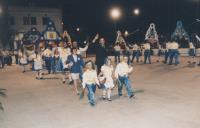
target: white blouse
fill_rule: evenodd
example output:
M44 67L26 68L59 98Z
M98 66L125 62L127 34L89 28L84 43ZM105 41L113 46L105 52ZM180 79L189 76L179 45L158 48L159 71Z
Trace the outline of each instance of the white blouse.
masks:
M86 70L83 74L83 80L82 85L84 89L86 86L86 84L99 84L99 83L96 70Z

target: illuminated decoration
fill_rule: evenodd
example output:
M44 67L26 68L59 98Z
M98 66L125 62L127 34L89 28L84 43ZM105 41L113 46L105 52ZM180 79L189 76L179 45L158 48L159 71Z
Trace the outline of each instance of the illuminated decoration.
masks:
M44 40L48 42L55 42L59 40L60 40L59 33L60 32L56 31L55 25L53 21L51 20L49 20L48 25L47 23L46 29L43 33Z
M159 42L158 37L158 36L155 25L154 23L151 23L150 26L147 31L145 36L145 40L150 42L151 43L158 43Z
M39 31L36 30L38 29L34 27L32 28L31 29L31 30L24 34L22 41L23 39L23 45L36 45L40 42L39 41L41 35Z
M116 43L122 44L126 43L124 38L123 37L121 32L119 31L117 31L117 36L115 44Z
M182 21L177 21L177 25L175 30L171 36L171 39L179 40L184 38L184 39L189 41L190 39L189 35L188 34L185 30L183 26Z

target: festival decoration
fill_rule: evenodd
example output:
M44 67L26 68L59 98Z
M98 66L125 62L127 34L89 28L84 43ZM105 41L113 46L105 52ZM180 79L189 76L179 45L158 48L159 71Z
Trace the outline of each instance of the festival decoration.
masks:
M183 26L183 25L182 21L177 21L177 25L175 30L171 36L171 39L179 40L184 38L186 40L190 41L190 38L188 34L185 30Z
M159 42L158 37L158 36L155 25L154 23L151 23L147 31L145 36L145 40L151 43L158 43Z

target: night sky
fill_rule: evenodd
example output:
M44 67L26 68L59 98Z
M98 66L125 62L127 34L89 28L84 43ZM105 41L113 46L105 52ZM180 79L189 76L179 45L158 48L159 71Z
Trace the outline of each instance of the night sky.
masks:
M176 20L182 20L186 30L190 33L199 32L200 28L200 23L196 23L192 25L189 25L195 21L195 19L200 18L200 0L6 0L8 5L35 6L54 7L63 9L63 14L64 28L71 32L75 31L76 27L80 27L83 33L88 35L92 35L97 32L98 32L107 37L111 37L114 32L114 23L109 16L109 9L114 6L120 7L123 11L123 16L120 20L116 22L116 28L123 31L127 30L131 32L137 29L141 30L131 38L139 37L144 38L144 35L150 23L153 22L156 24L157 32L158 30L159 35L164 34L171 34L174 30L176 26ZM142 13L138 16L134 16L132 12L134 8L139 8Z

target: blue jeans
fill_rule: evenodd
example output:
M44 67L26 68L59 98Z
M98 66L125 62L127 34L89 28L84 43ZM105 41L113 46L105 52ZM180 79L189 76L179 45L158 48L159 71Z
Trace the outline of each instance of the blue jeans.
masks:
M132 94L133 96L133 90L131 86L131 84L128 77L125 76L121 77L123 76L119 76L118 81L118 93L120 97L122 94L123 85L125 85L129 98Z
M167 63L168 61L170 50L167 51L166 49L165 54L165 58L164 62Z
M149 63L151 63L151 51L149 50L145 50L144 53L144 63L146 64L148 58Z
M89 102L92 106L93 105L95 104L95 100L94 96L95 98L96 85L94 84L86 84L86 86L88 90L88 96L87 94Z
M135 58L138 60L135 62L139 62L140 51L138 49L137 51L133 51L132 58L131 62L132 61L133 63Z
M170 60L169 64L172 64L173 60L174 59L175 59L175 63L176 65L179 64L179 53L177 49L174 49L169 52L171 52L170 55Z

